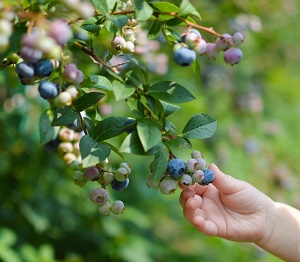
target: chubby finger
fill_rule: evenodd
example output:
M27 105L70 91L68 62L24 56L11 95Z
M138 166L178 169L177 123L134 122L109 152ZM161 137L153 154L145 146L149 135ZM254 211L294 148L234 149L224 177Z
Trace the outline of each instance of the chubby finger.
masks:
M187 187L181 192L179 202L180 200L180 204L183 208L184 207L187 200L187 199L192 198L195 196L195 192L193 188L194 187Z
M205 213L201 209L202 203L202 199L199 195L195 195L195 197L194 198L190 198L187 200L183 209L183 213L186 219L192 224L193 224L193 220L195 216L205 216Z
M205 220L205 218L201 215L195 215L192 220L192 224L197 228L197 230L208 236L217 236L219 235L219 231L217 225L211 221Z

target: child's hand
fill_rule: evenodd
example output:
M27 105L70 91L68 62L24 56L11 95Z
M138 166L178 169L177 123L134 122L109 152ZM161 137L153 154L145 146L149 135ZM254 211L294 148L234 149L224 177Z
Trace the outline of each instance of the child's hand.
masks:
M180 203L183 208L185 218L201 232L207 235L220 237L235 241L252 242L256 243L269 237L264 234L268 234L272 229L268 227L275 226L269 221L272 216L275 216L275 206L272 200L256 188L245 182L234 178L221 172L213 163L208 167L215 172L215 178L213 182L207 186L203 186L196 184L183 189L180 198Z

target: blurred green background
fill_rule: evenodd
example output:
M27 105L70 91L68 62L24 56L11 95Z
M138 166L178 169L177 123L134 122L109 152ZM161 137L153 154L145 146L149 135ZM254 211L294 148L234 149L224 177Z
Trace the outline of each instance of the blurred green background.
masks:
M7 70L1 70L0 76L0 262L40 262L61 261L68 262L95 261L157 262L196 261L227 262L244 261L275 262L280 260L250 244L232 242L202 235L184 220L178 200L180 191L168 196L160 194L159 190L148 189L145 182L151 157L126 156L126 160L134 168L129 188L122 192L111 193L113 199L123 199L126 209L124 215L104 217L97 213L97 209L89 200L89 191L94 185L78 188L72 181L72 172L59 158L45 150L39 143L38 118L48 105L38 97L34 88L22 86L17 79L9 78ZM183 106L171 119L180 131L188 119L195 113L206 113L218 120L218 127L214 136L208 140L193 141L193 148L202 151L207 161L216 163L224 172L251 183L274 199L300 208L299 194L300 120L300 76L299 72L300 54L300 19L300 4L298 0L254 1L221 0L207 1L192 0L203 19L201 25L214 28L217 32L224 33L242 32L245 36L245 42L241 47L245 56L240 64L232 67L224 63L221 56L215 62L202 57L198 59L201 66L201 82L197 82L192 69L176 66L172 59L172 46L162 45L156 52L169 56L168 71L162 74L151 73L151 81L173 80L189 88L198 99ZM107 108L117 115L126 115L126 108L123 102L116 103L108 93L108 98L102 106L102 113ZM87 67L85 57L77 56L78 67L87 73L96 69ZM183 149L173 153L185 160L189 157L191 150ZM110 160L112 165L119 163L121 159L114 154ZM213 41L213 36L203 33L207 41Z

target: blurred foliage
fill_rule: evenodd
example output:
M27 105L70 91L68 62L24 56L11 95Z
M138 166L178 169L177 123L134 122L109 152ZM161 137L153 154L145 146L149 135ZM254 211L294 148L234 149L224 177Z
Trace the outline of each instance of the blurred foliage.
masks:
M0 261L9 262L42 262L59 261L70 262L93 261L163 262L168 261L209 261L213 262L242 261L275 262L280 260L249 244L232 242L202 235L184 220L178 201L179 190L172 196L161 195L158 190L148 189L144 182L150 160L146 157L127 156L125 160L132 165L134 176L127 191L112 194L116 200L121 193L126 206L124 215L104 217L99 215L88 198L89 187L81 189L72 183L72 172L55 156L40 146L38 126L39 117L47 105L37 97L35 88L21 86L17 78L12 78L10 70L0 71L0 192ZM208 161L217 163L223 171L251 183L277 201L282 201L299 208L299 163L300 125L298 121L300 114L300 78L297 65L300 60L300 35L296 31L300 26L300 3L296 0L258 1L245 1L229 0L199 1L193 0L202 18L201 24L213 28L218 32L241 31L246 35L243 48L244 58L239 65L232 67L224 64L221 58L216 61L210 61L200 56L201 74L200 84L196 79L192 69L176 66L172 59L172 47L162 45L159 51L169 55L168 72L162 75L152 73L153 82L160 80L173 80L188 87L198 99L185 105L174 116L172 121L180 127L180 120L197 113L206 112L218 120L217 133L209 140L193 141L194 148L201 150ZM87 63L87 57L77 54L78 66L88 74L94 72L95 67ZM112 106L112 110L127 113L124 103L115 103L109 93L105 103ZM174 153L185 160L189 157L190 150L184 149ZM121 161L117 155L110 159L112 164ZM213 36L204 34L209 40Z

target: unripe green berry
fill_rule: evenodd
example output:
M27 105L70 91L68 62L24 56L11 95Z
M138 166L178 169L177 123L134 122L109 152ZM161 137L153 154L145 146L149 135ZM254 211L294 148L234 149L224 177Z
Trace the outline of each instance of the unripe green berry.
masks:
M74 171L76 171L80 170L80 164L77 159L75 160L74 160L70 163L69 167Z
M147 175L146 180L146 185L150 188L158 188L160 186L160 182L159 179L155 179L154 176L154 175L155 174L151 173Z
M177 181L170 177L167 177L163 179L160 183L160 192L163 194L171 194L175 192L178 186Z
M61 92L54 100L54 104L58 107L62 107L66 106L71 105L72 101L72 97L71 97L70 93L69 93L65 91Z
M112 205L108 200L106 203L100 206L99 205L98 211L101 215L108 216L109 216L111 212Z
M129 175L128 171L125 169L127 168L122 167L118 168L115 172L115 178L119 181L121 182L127 179Z
M206 169L207 164L205 160L201 157L199 158L197 158L198 165L197 169L203 170Z
M192 182L195 183L202 184L204 180L204 172L201 170L197 170L192 176Z
M63 161L68 165L70 165L71 162L77 159L76 155L72 153L66 153L63 157Z
M179 182L184 186L187 186L192 184L193 183L192 178L190 175L186 174L185 174L180 178Z
M192 158L190 159L186 162L186 172L192 174L198 169L198 163L196 159Z
M74 139L75 138L75 134L74 130L64 127L65 128L61 128L60 132L59 130L59 135L58 135L60 140L63 142L72 142Z
M123 214L124 210L125 210L124 203L120 200L116 200L112 205L111 209L112 213L116 215Z
M105 185L108 185L112 183L110 182L112 182L114 178L114 174L111 172L104 172L103 175L103 181Z
M128 163L124 162L123 162L121 163L120 163L119 167L122 167L126 169L129 175L131 172L131 168Z
M71 142L63 142L59 144L57 149L59 154L62 156L63 155L67 153L71 153L73 150L73 146Z

